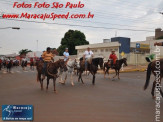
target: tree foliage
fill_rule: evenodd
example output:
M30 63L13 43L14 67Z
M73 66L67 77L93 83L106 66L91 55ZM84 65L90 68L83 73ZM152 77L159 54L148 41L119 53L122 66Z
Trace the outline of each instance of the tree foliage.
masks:
M159 37L158 36L157 40L162 39L163 39L163 36Z
M23 49L19 51L20 56L21 55L25 55L29 52L33 52L32 51L27 49Z
M77 53L76 49L75 51L75 46L84 45L89 44L89 42L87 41L85 36L84 33L81 32L77 30L73 31L75 30L69 30L68 33L67 31L61 41L61 45L59 46L57 50L59 53L59 55L63 55L63 53L66 47L70 49L69 50L70 55L76 55Z

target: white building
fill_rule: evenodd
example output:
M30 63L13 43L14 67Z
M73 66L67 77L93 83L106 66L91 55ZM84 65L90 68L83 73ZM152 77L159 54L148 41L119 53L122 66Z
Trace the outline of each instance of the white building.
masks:
M108 42L104 43L100 43L85 45L80 46L76 46L77 52L77 57L79 58L83 56L84 52L88 47L93 51L94 55L94 57L102 57L108 59L109 55L110 55L111 51L112 50L114 49L118 57L119 57L119 47L122 45L118 42Z

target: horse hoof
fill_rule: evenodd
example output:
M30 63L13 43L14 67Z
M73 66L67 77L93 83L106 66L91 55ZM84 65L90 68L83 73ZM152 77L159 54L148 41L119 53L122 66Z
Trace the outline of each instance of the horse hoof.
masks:
M54 92L55 93L57 94L58 93L55 89Z
M63 85L65 85L65 83L60 83Z
M71 85L74 86L73 82Z

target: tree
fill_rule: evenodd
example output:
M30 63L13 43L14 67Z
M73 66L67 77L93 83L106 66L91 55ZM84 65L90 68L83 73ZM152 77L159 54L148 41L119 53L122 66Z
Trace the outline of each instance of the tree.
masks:
M90 43L87 41L85 36L84 33L81 32L77 30L73 31L75 30L68 30L68 33L67 31L61 41L61 45L59 46L57 50L59 53L59 55L63 55L63 53L66 47L70 49L69 50L70 55L76 55L77 53L76 49L75 51L75 46L84 45L86 45Z
M23 49L19 51L20 56L21 55L25 55L29 52L33 52L32 51L27 49Z
M162 39L163 39L163 36L161 36L157 38L157 40Z

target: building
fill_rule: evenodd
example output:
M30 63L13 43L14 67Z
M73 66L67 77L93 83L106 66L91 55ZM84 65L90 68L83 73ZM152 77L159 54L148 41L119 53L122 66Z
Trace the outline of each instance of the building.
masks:
M111 52L111 50L115 50L115 52L117 55L118 59L120 59L122 58L121 53L124 52L125 54L126 55L122 57L126 57L128 61L128 64L135 65L141 65L148 64L145 59L145 57L150 55L151 54L156 54L155 50L156 48L154 45L155 42L163 42L163 39L157 39L163 36L163 31L160 30L162 29L156 29L155 32L155 36L146 37L146 39L145 41L141 41L131 42L130 38L124 37L116 37L109 39L105 39L104 38L103 43L99 43L93 44L88 45L76 46L77 53L77 57L79 58L83 56L84 51L89 47L94 53L94 57L103 57L105 61L109 59L108 58ZM160 49L160 53L160 57L163 58L163 51L163 47L159 47Z
M163 32L161 28L157 28L156 30L155 28L155 39L159 39L161 36L163 39Z
M102 57L107 59L111 51L112 50L114 49L116 53L116 55L117 53L119 58L119 49L121 45L119 42L106 42L106 41L103 43L90 44L88 45L76 46L77 53L77 57L79 58L83 56L85 50L89 47L93 52L95 57Z

